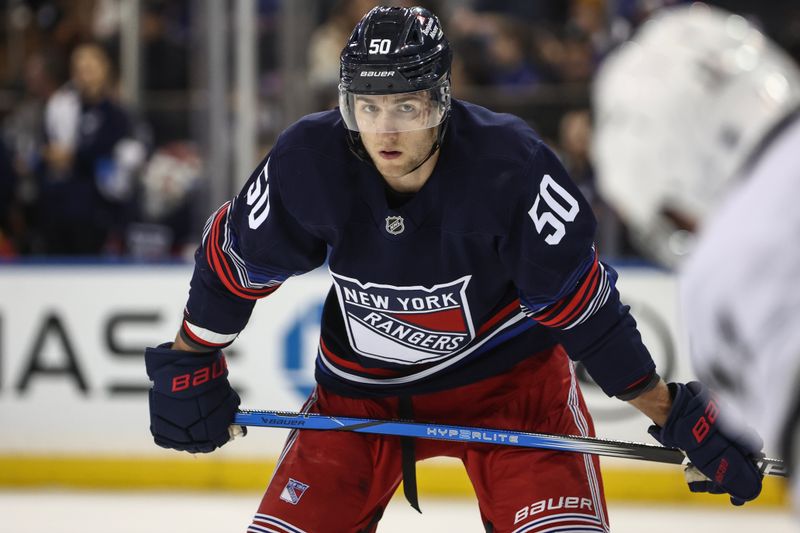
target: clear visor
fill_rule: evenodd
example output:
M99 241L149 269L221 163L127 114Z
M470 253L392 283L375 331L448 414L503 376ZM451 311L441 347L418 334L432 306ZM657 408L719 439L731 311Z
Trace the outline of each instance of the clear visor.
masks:
M434 88L412 92L382 95L362 94L354 94L340 87L339 92L340 111L347 128L356 132L382 133L405 132L432 128L442 123L450 103L448 85L443 84Z

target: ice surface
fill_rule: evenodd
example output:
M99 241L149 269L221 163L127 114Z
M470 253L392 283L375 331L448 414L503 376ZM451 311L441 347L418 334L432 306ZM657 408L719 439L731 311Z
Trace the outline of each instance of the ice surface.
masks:
M258 493L164 492L109 492L81 491L2 490L0 494L0 532L9 533L135 533L244 533L260 498ZM613 533L705 533L709 531L729 533L787 533L800 531L800 519L793 518L788 511L759 508L708 507L629 506L612 503L609 507ZM379 533L436 532L483 533L476 504L470 500L447 500L422 498L421 505L424 515L419 515L401 498L394 498L378 528Z

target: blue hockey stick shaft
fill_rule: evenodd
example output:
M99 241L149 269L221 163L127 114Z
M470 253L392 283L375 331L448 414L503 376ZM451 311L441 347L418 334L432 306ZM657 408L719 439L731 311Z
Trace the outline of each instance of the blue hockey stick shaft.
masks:
M452 441L514 446L589 454L674 464L682 464L687 462L682 450L640 443L607 440L589 437L559 435L473 427L394 420L387 420L261 410L240 410L233 419L235 425L292 429L348 431L362 433ZM767 475L786 476L786 471L782 460L763 458L758 461L759 468Z

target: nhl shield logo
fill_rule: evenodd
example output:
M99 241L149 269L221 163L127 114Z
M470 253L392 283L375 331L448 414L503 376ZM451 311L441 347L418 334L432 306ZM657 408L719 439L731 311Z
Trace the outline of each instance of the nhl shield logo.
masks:
M403 232L405 228L404 225L404 220L402 216L387 216L385 228L388 233L392 235L397 235Z
M370 358L402 364L416 364L436 361L450 356L464 349L476 336L470 313L466 292L471 276L467 276L431 287L415 286L395 286L361 281L331 272L347 330L350 344L357 353Z

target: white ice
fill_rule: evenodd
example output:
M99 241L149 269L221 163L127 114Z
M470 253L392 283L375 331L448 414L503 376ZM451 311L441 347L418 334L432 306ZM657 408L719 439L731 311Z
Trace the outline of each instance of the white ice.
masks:
M258 493L164 492L110 492L78 491L0 490L0 533L135 533L244 533L260 497ZM631 506L612 502L609 506L613 533L787 533L800 531L800 520L793 518L788 511L759 508L709 507ZM394 498L378 528L379 533L473 532L483 533L475 503L470 500L446 500L427 498L420 500L424 515L418 515L402 498Z

